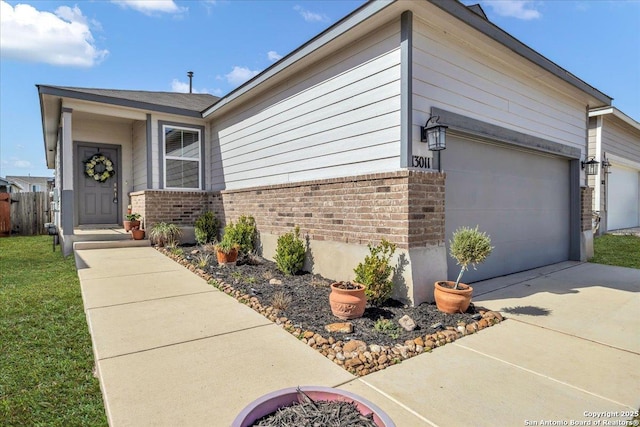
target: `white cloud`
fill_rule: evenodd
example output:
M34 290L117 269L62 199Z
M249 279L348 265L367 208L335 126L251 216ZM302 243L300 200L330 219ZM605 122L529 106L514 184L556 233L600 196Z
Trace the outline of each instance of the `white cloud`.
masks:
M32 163L30 161L26 160L14 160L13 163L13 167L23 169L27 169L32 167Z
M0 49L2 57L16 60L32 62L42 62L54 65L69 66L90 67L98 63L108 55L108 51L97 48L87 20L78 7L63 6L56 9L55 13L40 11L27 4L17 4L14 8L3 0L0 5Z
M165 13L181 13L187 10L184 8L178 7L173 0L110 0L114 3L126 8L130 8L148 15L158 12Z
M538 19L543 15L539 11L535 9L535 2L530 0L487 0L482 3L491 7L495 13L501 16L517 18L518 19L527 20Z
M234 66L233 70L229 73L224 76L229 84L234 85L238 85L248 80L256 75L261 71L257 70L250 70L249 68L245 67Z
M305 9L299 5L294 6L294 8L304 19L305 21L310 22L328 22L329 18L326 15L313 12Z
M275 51L269 51L267 54L269 61L275 62L282 58L282 55L279 54Z

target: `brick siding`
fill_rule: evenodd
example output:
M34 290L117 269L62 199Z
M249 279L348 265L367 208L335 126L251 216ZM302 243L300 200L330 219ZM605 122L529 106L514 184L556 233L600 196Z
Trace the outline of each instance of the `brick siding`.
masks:
M590 187L581 187L581 231L587 231L592 229L592 197L593 189Z
M412 171L393 172L259 187L210 193L154 190L132 193L132 209L146 217L148 225L162 220L191 226L199 214L208 209L213 211L221 221L236 220L242 214L254 216L259 231L279 236L297 225L311 240L323 240L357 244L368 244L385 238L403 248L442 244L444 240L444 190L445 175L441 173Z

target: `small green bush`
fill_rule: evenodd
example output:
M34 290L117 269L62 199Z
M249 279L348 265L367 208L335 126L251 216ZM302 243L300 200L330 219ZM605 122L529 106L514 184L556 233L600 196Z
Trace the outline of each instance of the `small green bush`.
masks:
M384 333L393 339L397 339L400 334L400 327L390 319L385 319L381 317L374 323L374 330Z
M293 275L300 271L304 264L306 250L303 242L299 235L299 228L297 225L293 232L286 233L278 238L276 252L274 259L275 259L278 269L285 274L289 275Z
M237 242L240 246L239 250L243 253L248 254L254 252L256 240L257 240L257 230L254 217L242 215L240 216L236 225L235 226L236 230Z
M396 249L396 245L382 238L381 244L375 246L368 244L370 254L366 256L364 262L359 264L354 270L356 282L364 284L366 287L365 293L369 302L373 305L379 306L385 302L391 295L393 291L393 283L390 277L394 270L389 262Z
M200 215L196 220L194 225L195 236L196 242L200 245L202 245L216 241L218 236L219 222L212 211L207 211Z

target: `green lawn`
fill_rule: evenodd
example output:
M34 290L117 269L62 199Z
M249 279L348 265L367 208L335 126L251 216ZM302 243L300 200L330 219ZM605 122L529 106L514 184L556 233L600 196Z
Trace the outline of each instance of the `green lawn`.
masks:
M94 365L90 337L83 309L81 294L73 257L62 258L59 247L53 253L50 236L0 238L0 424L4 426L107 426L106 418L98 381L92 374Z
M612 235L607 234L599 237L594 237L594 250L595 256L589 260L590 262L611 265L626 267L636 268L640 269L640 237L634 236Z

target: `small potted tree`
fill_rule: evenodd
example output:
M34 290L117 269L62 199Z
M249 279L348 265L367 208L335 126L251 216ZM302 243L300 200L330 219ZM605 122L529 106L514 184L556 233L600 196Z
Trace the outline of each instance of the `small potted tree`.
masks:
M123 221L124 228L126 232L129 232L132 228L141 226L140 225L140 221L141 215L137 213L132 213L130 212L125 216L127 220Z
M223 237L220 242L215 245L216 252L218 263L222 265L229 263L236 263L238 256L238 249L240 248L238 230L231 220L225 227Z
M451 281L439 281L435 283L434 296L436 303L438 309L446 313L462 313L466 311L470 304L473 292L473 288L466 284L460 282L464 273L471 264L475 270L477 265L485 261L492 251L491 240L487 234L478 230L478 225L474 229L467 227L458 228L453 234L452 239L449 243L450 249L450 256L456 260L461 269L455 282Z

